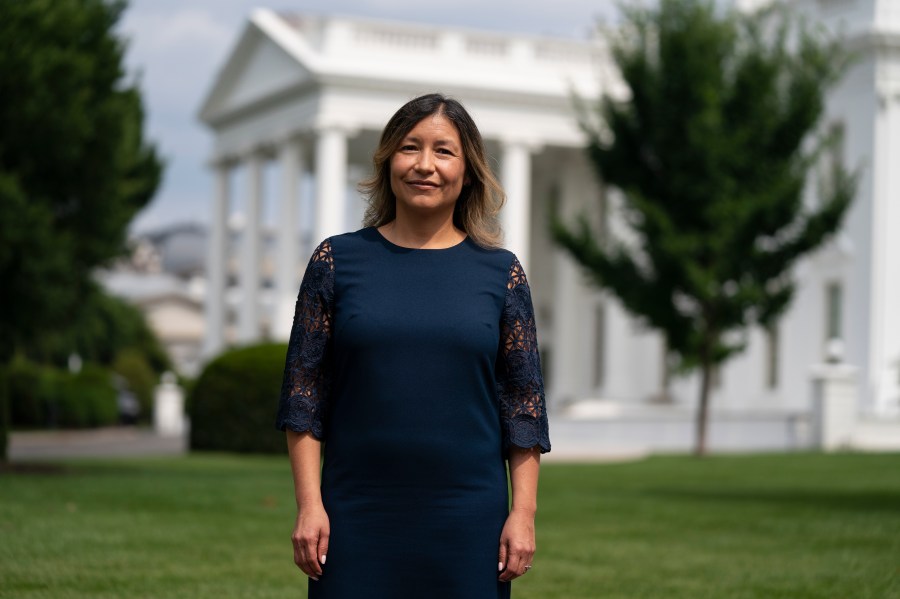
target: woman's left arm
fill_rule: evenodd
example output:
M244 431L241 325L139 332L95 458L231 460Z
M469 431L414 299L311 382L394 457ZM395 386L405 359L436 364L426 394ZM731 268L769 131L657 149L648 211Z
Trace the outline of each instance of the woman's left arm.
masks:
M497 384L504 452L507 456L512 494L512 507L501 534L499 553L499 581L508 582L525 573L531 566L535 548L535 520L540 454L550 450L550 443L534 313L530 292L524 270L518 260L513 258L508 275L506 295L500 323L499 366Z
M541 451L539 446L526 449L514 446L509 449L508 459L512 494L512 507L501 534L498 567L500 571L499 581L508 582L524 574L531 566L536 547L535 540L535 517L537 506L537 491Z

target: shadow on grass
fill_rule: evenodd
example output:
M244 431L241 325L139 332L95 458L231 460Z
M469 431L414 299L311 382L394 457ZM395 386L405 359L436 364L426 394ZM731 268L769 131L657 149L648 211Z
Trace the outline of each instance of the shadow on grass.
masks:
M882 512L900 514L900 492L875 490L869 491L825 491L780 489L772 490L712 490L655 488L644 491L649 495L671 499L681 499L704 502L728 502L749 504L751 503L777 505L788 507L817 508L837 511Z
M68 466L56 463L42 462L0 462L0 475L57 475L70 474L73 470Z

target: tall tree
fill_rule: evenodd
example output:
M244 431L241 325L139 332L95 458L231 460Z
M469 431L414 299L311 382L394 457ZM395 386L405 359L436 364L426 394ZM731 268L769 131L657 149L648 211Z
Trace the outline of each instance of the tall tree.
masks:
M582 125L588 135L590 161L604 182L621 190L624 201L624 219L633 233L630 240L597 237L584 217L570 228L555 213L550 222L553 236L586 270L594 281L617 295L629 313L661 332L680 372L701 370L695 452L705 454L711 377L715 368L743 349L751 325L771 326L789 305L795 286L790 273L797 260L826 241L838 228L855 192L856 177L836 162L828 173L829 184L818 187L815 202L805 201L804 187L812 168L823 163L821 156L835 140L821 129L825 93L843 73L849 59L838 44L777 10L749 15L721 11L712 0L662 0L653 8L625 9L625 25L612 45L613 57L630 92L626 100L603 96L597 120L588 110L582 112Z
M98 294L90 271L124 253L127 227L134 215L149 202L159 184L163 166L153 146L144 141L142 99L135 84L126 80L123 64L124 42L113 32L126 4L99 0L0 0L0 282L0 396L0 462L6 458L5 367L17 349L49 333L67 329L90 299Z
M135 82L127 80L123 63L124 43L114 30L125 8L125 3L96 0L0 0L0 281L0 365L7 362L17 347L46 331L56 330L75 320L74 315L91 292L91 270L124 253L127 227L136 213L149 202L159 183L163 165L155 150L143 137L143 112L141 96Z

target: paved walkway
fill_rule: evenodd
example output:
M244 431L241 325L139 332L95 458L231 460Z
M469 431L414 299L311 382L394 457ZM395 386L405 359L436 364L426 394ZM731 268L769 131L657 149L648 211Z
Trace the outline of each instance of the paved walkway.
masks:
M187 437L160 437L152 429L133 427L112 427L103 429L55 431L15 432L10 435L9 460L16 462L50 461L71 458L104 458L154 456L174 456L187 454L188 448ZM577 429L568 430L565 421L555 422L557 434L553 441L553 450L541 460L552 462L611 462L636 460L648 455L646 451L607 445L599 437Z
M150 429L134 427L113 427L93 430L60 431L13 432L10 436L9 455L10 461L36 461L92 457L174 456L187 453L187 437L160 437Z

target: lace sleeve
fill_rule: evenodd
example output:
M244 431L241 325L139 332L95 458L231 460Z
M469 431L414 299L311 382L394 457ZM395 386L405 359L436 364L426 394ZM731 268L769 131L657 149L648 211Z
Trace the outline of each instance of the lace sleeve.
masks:
M334 304L334 268L330 240L325 240L316 248L309 262L300 287L287 351L276 426L280 430L290 429L299 432L310 431L319 439L324 438L324 425L330 386L329 367Z
M534 315L530 291L523 268L515 257L510 267L505 301L500 324L500 342L498 362L497 390L500 403L500 414L503 438L503 451L505 456L511 444L524 448L539 446L541 453L550 451L549 432Z

